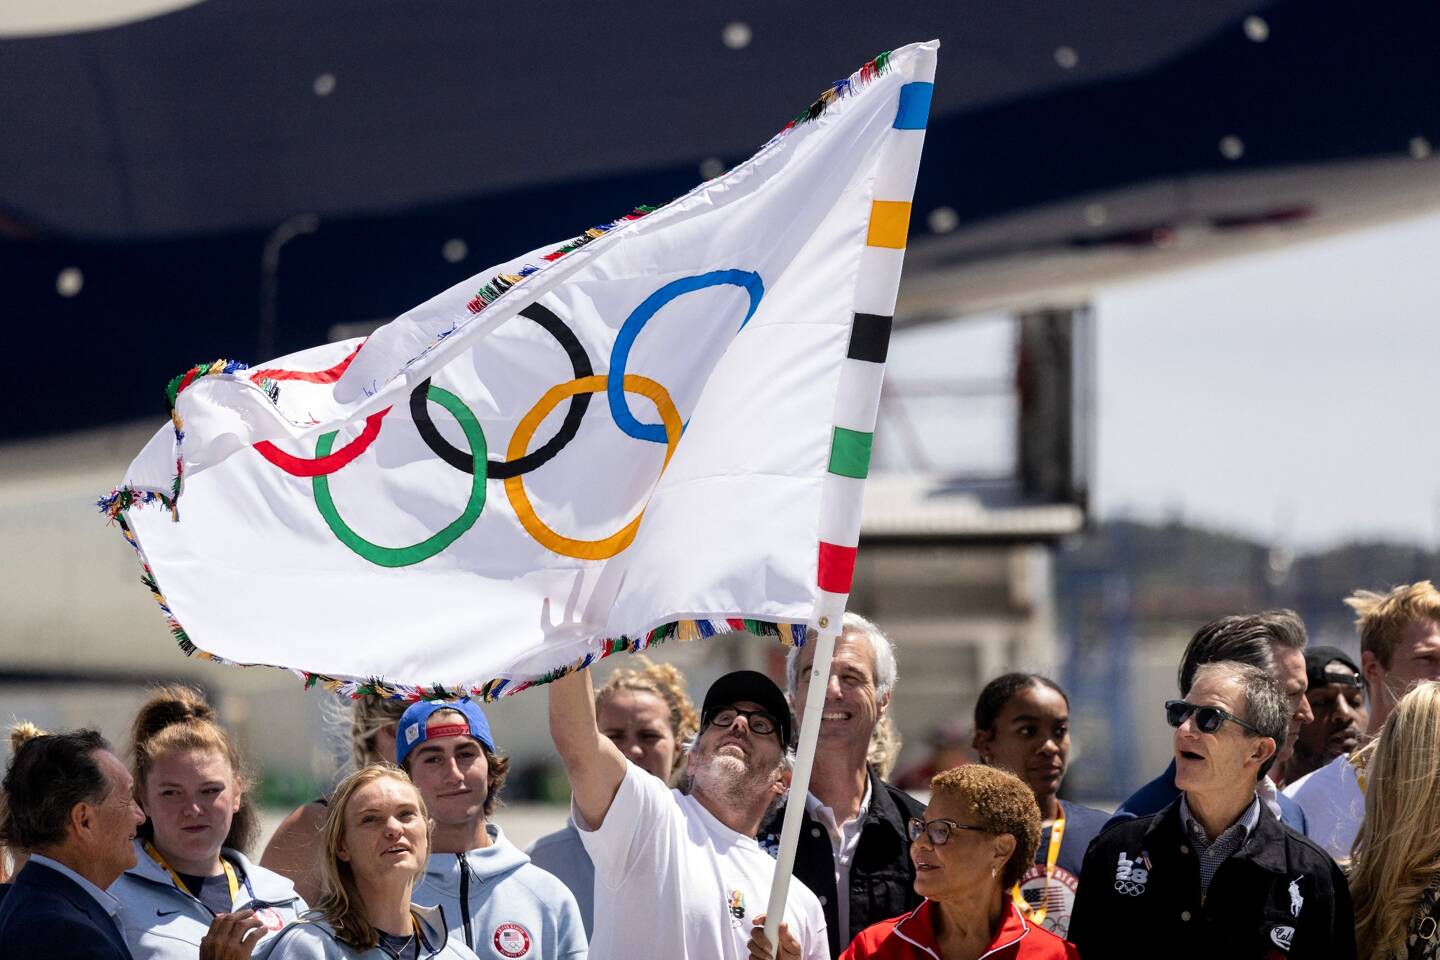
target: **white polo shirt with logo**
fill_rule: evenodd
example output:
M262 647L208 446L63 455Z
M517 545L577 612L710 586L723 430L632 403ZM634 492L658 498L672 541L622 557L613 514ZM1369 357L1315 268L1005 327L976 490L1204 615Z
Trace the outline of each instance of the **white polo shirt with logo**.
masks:
M765 912L776 863L754 840L725 826L692 797L666 787L664 782L628 763L626 774L600 828L590 828L572 801L572 817L595 866L594 924L590 947L592 957L676 957L745 960L755 918ZM798 880L792 878L788 890L784 921L801 946L801 960L829 960L824 915L817 897Z

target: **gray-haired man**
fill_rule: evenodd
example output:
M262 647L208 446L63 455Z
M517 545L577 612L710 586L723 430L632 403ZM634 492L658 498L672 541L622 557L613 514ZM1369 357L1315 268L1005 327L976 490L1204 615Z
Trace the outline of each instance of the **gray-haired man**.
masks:
M830 676L823 692L825 704L793 874L818 895L825 911L831 957L838 957L860 929L906 912L919 904L906 831L907 819L922 815L924 806L902 791L882 781L868 759L872 736L890 705L896 678L896 663L892 643L873 623L854 613L846 613L836 645ZM788 690L797 716L802 715L809 694L814 644L791 650L787 663ZM762 828L761 842L772 850L777 846L784 814L783 806Z
M1123 957L1138 953L1185 957L1321 957L1345 960L1356 956L1352 906L1344 874L1320 847L1282 824L1254 792L1284 744L1291 709L1272 676L1256 666L1225 661L1199 666L1185 698L1165 703L1167 721L1173 726L1178 797L1161 812L1119 823L1093 841L1085 858L1068 936L1084 957Z

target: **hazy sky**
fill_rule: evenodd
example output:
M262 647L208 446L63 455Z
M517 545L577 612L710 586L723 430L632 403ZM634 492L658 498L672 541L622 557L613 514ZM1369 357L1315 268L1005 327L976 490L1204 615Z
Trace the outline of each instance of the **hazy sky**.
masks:
M1320 547L1353 538L1385 538L1435 547L1440 543L1440 424L1436 418L1437 372L1440 362L1440 213L1109 288L1097 298L1098 423L1095 501L1101 516L1179 517L1304 548ZM919 331L897 338L890 375L898 382L978 366L1004 375L1010 340L1004 325L983 320L964 329ZM952 399L944 403L951 424L962 423L962 462L993 464L1009 430L1014 408L1002 402ZM939 430L947 414L938 400L914 417L922 431ZM896 442L885 450L892 464L901 465Z

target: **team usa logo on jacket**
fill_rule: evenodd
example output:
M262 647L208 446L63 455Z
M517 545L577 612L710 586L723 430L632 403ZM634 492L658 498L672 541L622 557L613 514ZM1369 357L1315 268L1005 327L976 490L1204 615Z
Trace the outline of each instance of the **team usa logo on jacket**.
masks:
M260 921L266 930L272 932L278 931L282 929L284 925L284 921L279 912L270 907L263 907L256 910L255 914L255 918Z
M517 923L507 922L501 924L495 929L492 940L493 945L497 953L504 958L520 958L528 955L532 944L531 936L525 928Z
M1142 850L1133 860L1123 851L1118 856L1114 885L1116 892L1126 896L1138 896L1144 893L1152 866L1147 852Z
M1032 921L1044 915L1040 922L1043 928L1064 938L1068 931L1070 917L1078 888L1078 877L1062 867L1055 866L1051 876L1047 878L1045 865L1036 863L1030 866L1019 880L1019 891L1029 910Z

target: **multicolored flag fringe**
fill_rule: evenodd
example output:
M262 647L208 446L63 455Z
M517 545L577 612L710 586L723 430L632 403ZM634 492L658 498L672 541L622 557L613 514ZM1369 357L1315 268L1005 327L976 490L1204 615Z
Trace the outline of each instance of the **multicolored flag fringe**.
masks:
M884 54L826 91L749 160L661 208L646 207L486 271L404 314L369 337L307 349L252 369L225 359L199 364L170 383L171 424L157 432L101 506L138 553L150 588L184 651L228 663L278 665L347 695L495 698L559 676L617 651L741 630L803 644L807 628L841 616L850 587L884 363L931 94L937 41Z

